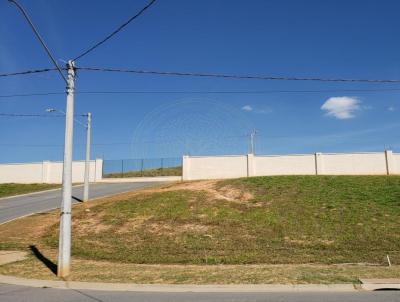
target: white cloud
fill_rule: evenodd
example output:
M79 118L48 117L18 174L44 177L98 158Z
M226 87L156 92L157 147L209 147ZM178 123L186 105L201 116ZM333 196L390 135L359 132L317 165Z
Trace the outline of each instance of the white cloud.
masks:
M253 109L250 105L246 105L241 108L241 109L248 112L253 111Z
M326 111L326 115L334 117L338 119L350 119L355 117L355 112L361 110L360 102L357 98L351 97L343 96L341 97L331 97L321 106L321 110Z

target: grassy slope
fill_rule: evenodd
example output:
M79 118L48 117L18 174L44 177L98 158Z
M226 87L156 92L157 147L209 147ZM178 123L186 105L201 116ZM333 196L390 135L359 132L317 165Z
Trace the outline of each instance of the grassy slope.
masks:
M400 264L400 236L399 232L400 210L400 176L278 176L220 181L217 186L221 193L251 191L254 197L249 200L227 200L203 191L183 190L142 194L112 203L103 203L91 208L90 212L80 211L74 215L73 242L73 254L88 259L117 261L137 263L174 263L211 264L218 263L231 264L270 263L338 263L357 262L384 263L386 254L390 255L393 263ZM57 226L50 226L43 240L50 247L57 247Z
M123 173L110 173L103 176L106 178L119 178L124 177L122 178L133 177L145 177L166 176L181 176L182 174L182 167L177 167L158 168L154 169L146 169L142 171L127 171Z
M11 183L8 183L4 184L0 184L0 198L3 197L11 196L28 193L45 190L60 187L60 185L54 184L23 184Z

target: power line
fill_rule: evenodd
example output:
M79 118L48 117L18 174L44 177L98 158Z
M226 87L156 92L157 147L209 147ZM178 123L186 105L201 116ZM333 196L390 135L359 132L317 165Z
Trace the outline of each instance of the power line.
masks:
M72 60L75 61L81 58L95 49L104 43L115 35L125 27L131 22L145 12L148 8L154 4L156 0L151 0L147 5L143 7L140 11L129 19L110 34L104 38L104 39L98 42L88 49L81 54Z
M64 117L64 115L56 115L34 114L24 114L6 113L0 113L0 116L11 117L47 117L45 118L54 117Z
M159 75L170 76L199 77L221 78L234 79L264 80L292 81L308 81L331 82L351 82L374 83L400 83L400 79L360 79L338 78L330 78L308 77L296 77L288 76L284 77L270 76L246 75L225 74L209 73L186 72L164 71L137 70L133 69L107 68L95 67L79 67L76 69L89 71L112 72L126 73Z
M65 117L65 115L63 114L28 114L10 113L0 113L0 116L9 117L43 117L47 118L52 117ZM85 114L74 114L74 116L84 117L88 115ZM76 120L74 121L78 122L80 121Z
M291 81L306 81L329 82L352 82L386 84L400 84L400 79L362 79L340 78L331 78L305 77L283 76L282 77L272 76L244 75L229 74L209 73L186 72L164 71L137 70L133 69L107 68L95 67L77 67L74 69L78 70L102 72L115 72L122 73L145 74L167 76L194 77L236 79L259 80ZM57 70L54 68L47 68L45 69L28 70L26 71L0 74L0 77L4 77L31 74ZM277 90L276 92L322 92L318 90L295 90L291 91L285 90ZM341 90L344 91L379 91L375 89L365 90L359 90L355 89L353 90ZM83 93L117 93L115 92L80 92ZM325 92L337 91L339 90L330 90ZM391 89L391 91L396 91L399 89ZM163 94L168 92L159 92ZM216 92L208 92L212 94ZM137 93L143 93L142 91ZM172 91L167 93L173 93ZM236 91L231 93L237 93Z
M357 92L361 93L386 92L400 92L400 89L392 88L394 89L389 88L387 89L343 89L301 90L245 90L247 91L223 90L216 91L208 90L200 91L186 90L164 91L98 91L75 91L75 94L263 94L286 93L322 93L345 92ZM29 97L36 96L63 95L65 95L65 92L44 92L40 93L35 93L13 94L0 95L0 98Z
M0 74L0 77L5 77L21 75L33 74L46 72L58 70L55 68L46 68L44 69L40 69L28 70L19 72L7 73Z
M64 147L64 144L9 144L5 143L7 144L0 144L0 146L7 147L49 147ZM101 143L99 144L90 144L93 146L98 146L111 145L109 146L118 145L130 145L130 143ZM84 144L73 144L76 146L82 146L86 144Z
M59 73L67 85L68 85L68 83L67 79L63 73L62 70L57 63L54 57L49 49L38 31L25 10L16 0L9 0L9 2L14 3L21 12L29 24L34 33L38 39L45 50L47 54L53 63L55 67L55 68Z
M255 91L249 90L243 91L227 90L211 91L213 90L203 91L190 90L162 91L81 91L76 94L257 94L280 93L310 93L333 92L363 92L398 91L400 92L400 89L391 89L342 89L320 90L253 90Z
M16 94L0 95L0 98L6 98L23 97L40 96L57 95L65 95L65 92L44 92L42 93L32 93Z

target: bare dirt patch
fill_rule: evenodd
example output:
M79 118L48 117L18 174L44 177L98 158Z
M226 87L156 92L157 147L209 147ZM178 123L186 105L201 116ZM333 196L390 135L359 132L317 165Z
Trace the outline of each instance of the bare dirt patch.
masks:
M7 238L8 241L18 242L22 244L28 240L40 238L47 230L50 225L57 223L59 216L56 212L46 213L36 214L23 218L23 224L22 219L18 219L5 224L0 227L0 238Z
M306 238L308 237L304 236L300 239L296 239L290 238L287 236L284 237L285 242L290 243L306 246L311 246L317 243L318 244L320 244L328 246L332 245L334 242L333 240L315 239L308 239Z
M201 234L207 232L208 228L208 226L204 225L188 223L184 224L180 224L178 229L176 226L163 223L150 223L145 226L148 227L149 232L159 235L171 235L175 236L180 234L185 233Z
M111 225L106 225L108 224L101 223L101 216L99 217L89 217L82 221L73 221L72 225L73 225L75 232L76 232L80 235L91 233L98 234L105 231L109 230L111 227Z
M206 180L204 181L186 182L169 186L161 189L163 191L189 190L194 191L204 191L210 194L213 198L217 199L221 199L234 202L245 202L250 200L254 198L254 196L251 192L244 190L240 189L230 185L219 188L215 185L220 181L216 180Z
M219 188L217 187L217 183L221 180L203 180L201 181L191 181L175 183L162 186L155 188L149 188L131 192L119 194L112 197L106 198L101 201L105 202L114 201L119 201L132 198L139 195L163 192L166 192L184 190L194 191L196 192L203 191L211 195L211 198L241 203L249 201L253 199L254 195L249 191L243 190L229 185ZM253 204L256 206L258 204Z

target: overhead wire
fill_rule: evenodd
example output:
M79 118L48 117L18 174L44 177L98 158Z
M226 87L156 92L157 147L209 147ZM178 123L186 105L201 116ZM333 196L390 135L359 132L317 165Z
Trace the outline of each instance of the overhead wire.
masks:
M125 73L142 74L161 75L168 76L201 77L217 78L238 79L261 80L293 81L308 81L331 82L351 82L374 83L400 83L400 79L368 79L334 78L310 77L277 76L246 75L214 73L183 72L167 71L142 70L136 69L107 68L101 67L77 67L78 70L94 71L105 72L114 72Z
M49 115L43 114L24 114L6 113L0 113L0 116L9 117L47 117L45 118L54 117L64 117L64 115L60 115L48 114Z
M95 67L75 67L76 70L103 72L127 73L140 74L145 74L165 76L195 77L212 78L240 79L255 80L291 81L306 81L329 82L353 82L367 83L390 84L400 84L400 79L374 79L340 78L309 77L279 76L248 75L213 73L186 72L166 71L157 71L151 70L129 69L113 68ZM14 76L19 75L31 74L52 71L57 70L54 68L48 68L44 69L39 69L10 73L6 73L0 74L0 77Z
M322 93L345 92L370 93L377 92L400 92L400 87L399 89L393 88L381 89L342 89L300 90L246 90L242 91L228 90L205 90L201 91L191 90L160 91L116 91L75 91L75 94L143 94L263 94L286 93ZM8 94L0 95L0 98L5 98L28 97L38 96L61 95L65 95L65 92L40 92L38 93Z
M19 72L5 73L0 74L0 77L7 77L20 75L24 75L40 73L52 71L58 70L55 68L45 68L43 69L37 69L22 71Z
M53 63L55 67L56 71L57 69L60 75L68 86L68 82L66 77L62 71L62 68L58 65L56 60L37 29L36 28L29 16L23 7L15 0L10 0L8 1L16 5L17 7L21 12L29 24L34 33L45 50L50 59Z
M143 7L140 11L126 21L110 34L103 39L101 40L73 59L73 61L76 61L88 54L111 38L119 32L130 23L141 15L157 1L155 0L151 0L147 5Z

